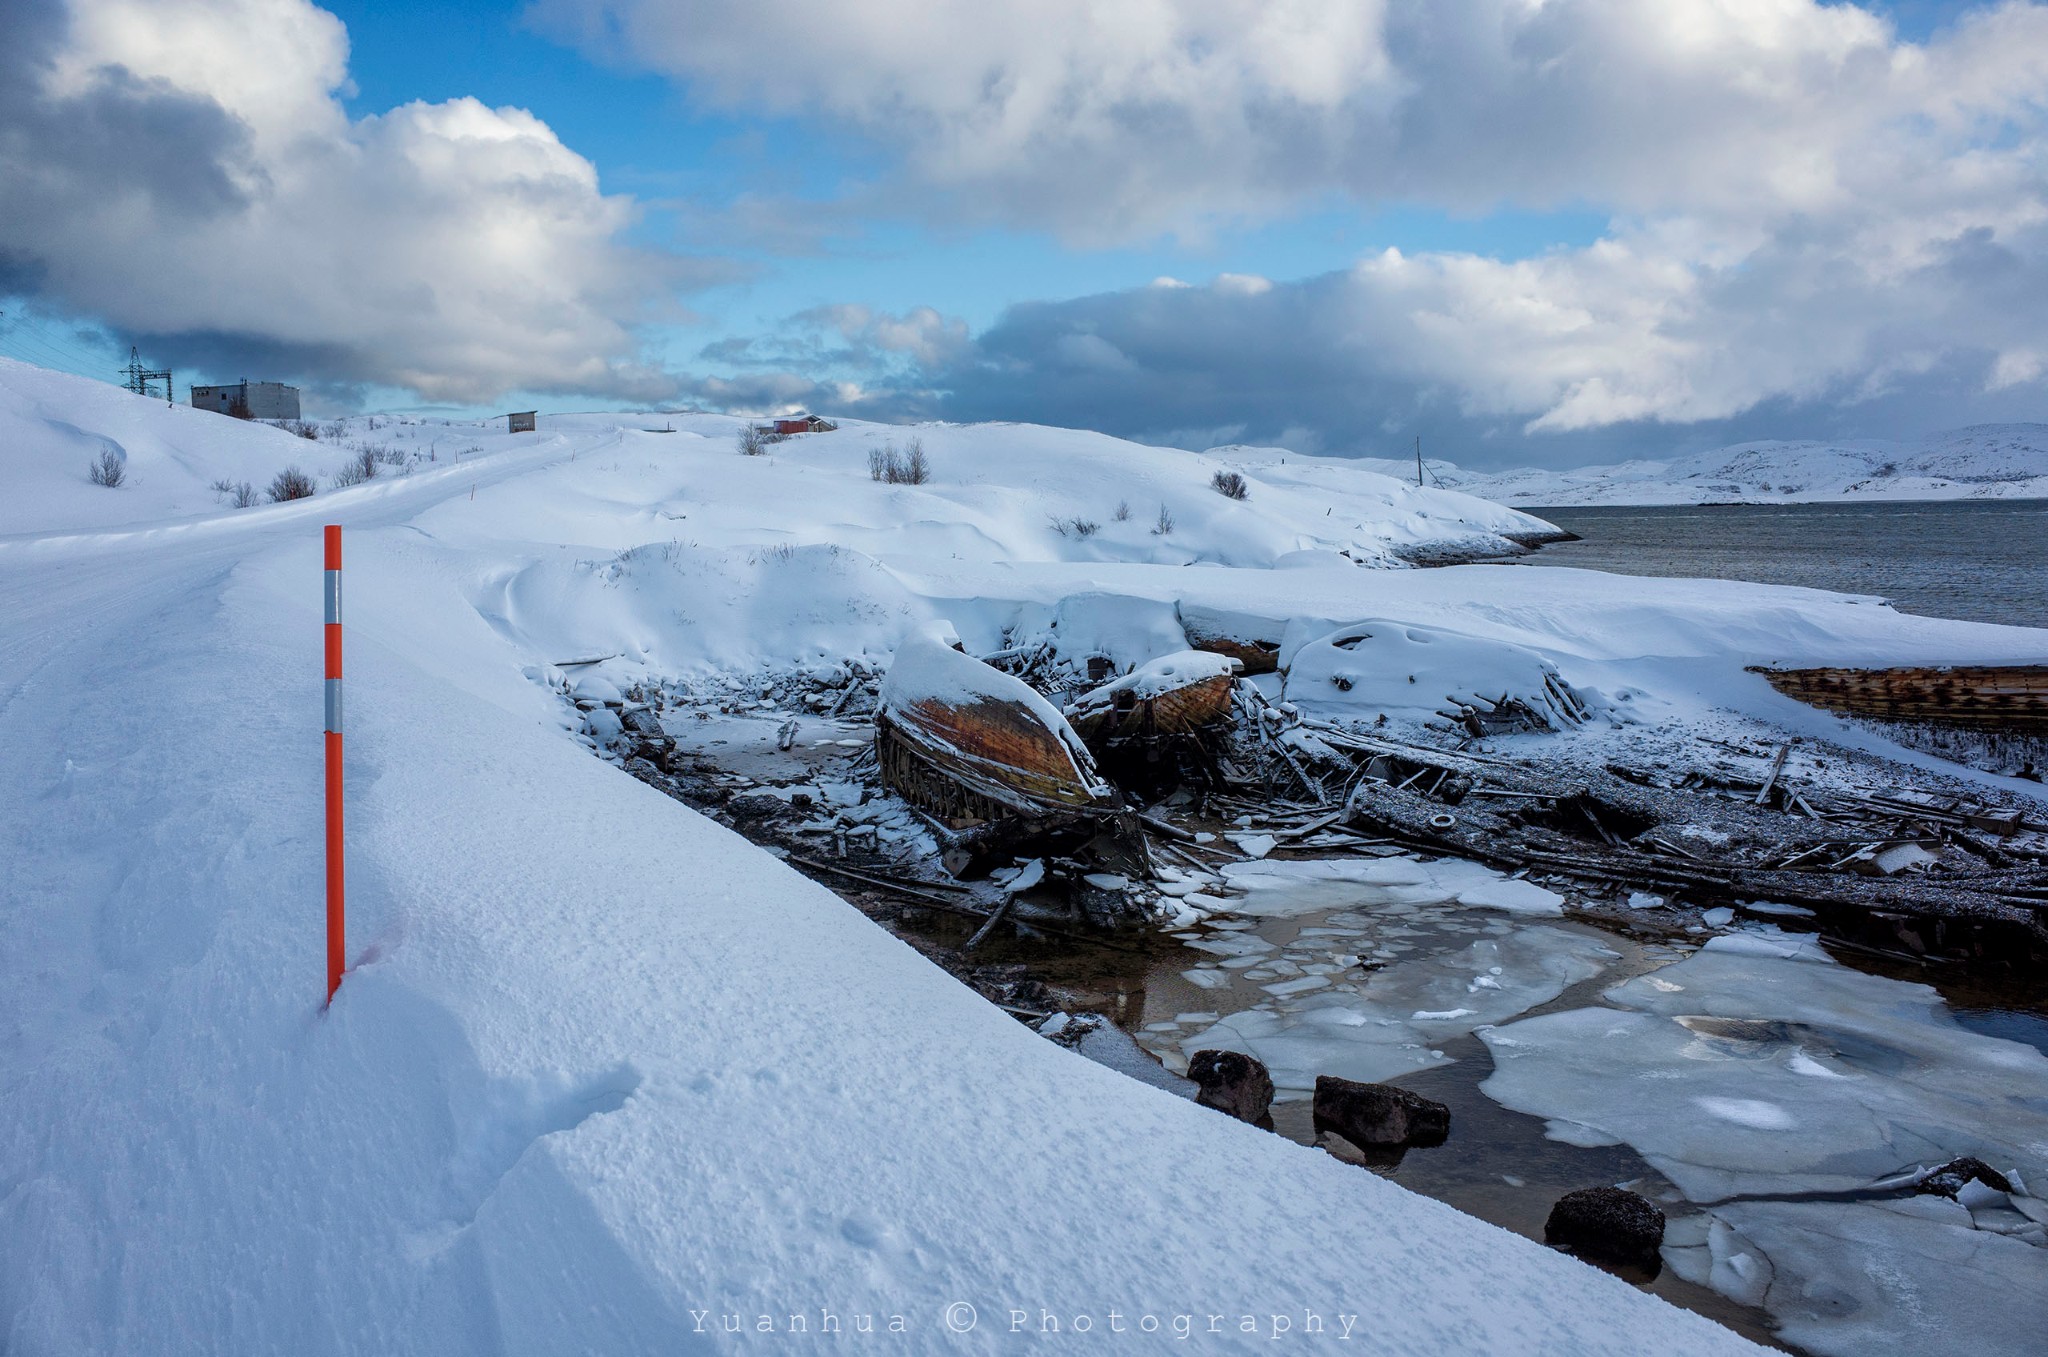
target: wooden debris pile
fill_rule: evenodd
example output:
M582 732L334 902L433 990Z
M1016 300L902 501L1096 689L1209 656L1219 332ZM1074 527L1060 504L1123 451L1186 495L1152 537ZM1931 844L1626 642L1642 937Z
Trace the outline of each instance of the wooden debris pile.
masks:
M1245 686L1238 743L1223 765L1231 791L1213 801L1223 811L1284 805L1285 813L1258 816L1279 845L1330 849L1369 841L1618 889L1663 891L1700 904L1765 902L1809 910L1832 920L1852 916L1931 922L1911 950L1969 950L1980 927L2023 939L2034 951L2048 946L2048 828L2019 809L1906 788L1854 788L1792 777L1787 743L1768 755L1754 780L1720 771L1661 772L1615 765L1593 768L1428 746L1308 717L1288 706L1269 703Z

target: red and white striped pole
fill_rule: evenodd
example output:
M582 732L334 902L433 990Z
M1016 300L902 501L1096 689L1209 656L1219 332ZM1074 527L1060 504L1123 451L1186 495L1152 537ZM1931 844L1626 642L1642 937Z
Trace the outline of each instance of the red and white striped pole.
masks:
M330 1003L341 981L345 965L343 807L341 565L341 528L337 525L324 526L325 583L325 783L327 934L327 999Z

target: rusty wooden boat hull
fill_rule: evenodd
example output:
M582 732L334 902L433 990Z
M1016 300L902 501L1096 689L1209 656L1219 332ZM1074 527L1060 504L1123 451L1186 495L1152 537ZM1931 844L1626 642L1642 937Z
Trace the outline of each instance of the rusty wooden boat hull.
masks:
M1229 657L1239 661L1247 675L1277 672L1280 642L1225 635L1218 632L1199 631L1195 626L1188 626L1186 632L1190 648Z
M901 646L883 688L876 718L877 753L884 784L926 812L955 823L1022 817L1074 817L1112 813L1118 804L1115 792L1097 773L1088 750L1058 710L1020 680L927 636Z
M1067 716L1074 729L1091 748L1121 737L1168 737L1194 735L1231 719L1235 678L1225 674L1202 678L1158 695L1141 698L1128 693L1116 694L1116 700L1090 709L1070 709Z
M1062 742L1026 709L992 702L956 707L935 703L906 712L884 713L877 717L877 749L884 783L919 807L947 819L997 819L1009 815L1066 815L1114 809L1111 799L1099 794L1099 785L1083 774Z
M1985 666L1906 667L1878 669L1830 668L1778 669L1753 666L1778 692L1823 709L1861 717L2029 733L2048 733L2048 664Z

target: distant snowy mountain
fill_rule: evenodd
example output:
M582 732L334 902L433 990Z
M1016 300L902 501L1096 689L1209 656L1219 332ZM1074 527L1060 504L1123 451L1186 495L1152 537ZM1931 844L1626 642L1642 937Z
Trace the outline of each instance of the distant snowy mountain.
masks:
M1449 463L1429 462L1436 483L1506 504L1538 506L1812 502L1834 500L1932 500L1978 498L2048 498L2048 423L1970 426L1917 441L1847 441L1771 440L1739 444L1685 457L1565 470L1529 468L1493 473L1468 471ZM1368 461L1370 469L1402 475L1403 463Z

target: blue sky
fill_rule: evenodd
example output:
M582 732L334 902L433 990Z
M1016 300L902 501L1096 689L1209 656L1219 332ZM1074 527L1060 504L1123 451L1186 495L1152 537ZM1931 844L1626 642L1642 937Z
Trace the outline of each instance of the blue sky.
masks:
M403 5L334 0L326 5L348 25L355 92L346 103L360 117L413 99L438 100L465 95L535 111L566 143L598 165L606 188L657 203L681 197L714 210L750 193L814 200L832 235L808 251L750 249L730 241L719 251L746 262L751 275L691 299L700 321L658 330L662 350L673 362L718 370L697 356L711 342L770 329L789 316L824 306L855 304L893 312L934 305L982 330L1014 303L1139 287L1163 275L1199 280L1230 272L1294 279L1344 269L1361 256L1392 246L1407 251L1454 248L1511 259L1597 240L1608 218L1594 210L1500 211L1460 216L1422 206L1332 202L1274 221L1239 224L1189 237L1168 231L1129 245L1076 249L1046 231L947 227L884 217L841 223L828 204L845 183L873 174L885 158L857 138L833 135L808 120L740 118L694 106L687 92L656 75L600 64L540 34L517 2L459 0ZM691 248L687 219L654 206L637 234L649 244Z
M1164 7L1176 25L1137 34L1085 0L848 0L825 11L787 0L327 0L158 0L141 24L121 0L65 0L64 11L0 22L18 70L0 114L76 183L0 162L25 210L0 241L0 352L100 375L133 342L194 378L276 374L303 383L316 406L463 409L658 404L1085 423L1160 442L1253 439L1333 452L1378 452L1422 434L1473 461L1567 461L1771 435L1888 436L1977 419L2040 418L2048 338L2008 313L2043 282L2041 104L2022 68L2048 53L2048 12L2033 4L1825 4L1804 0L1432 4L1390 0L1376 29L1349 0L1316 0L1299 32L1257 6ZM131 145L89 136L147 107L164 143L153 163L214 169L158 186ZM199 280L223 250L251 263L234 296ZM294 177L321 154L346 167L344 190ZM153 235L107 204L156 193ZM50 72L96 70L82 93Z

